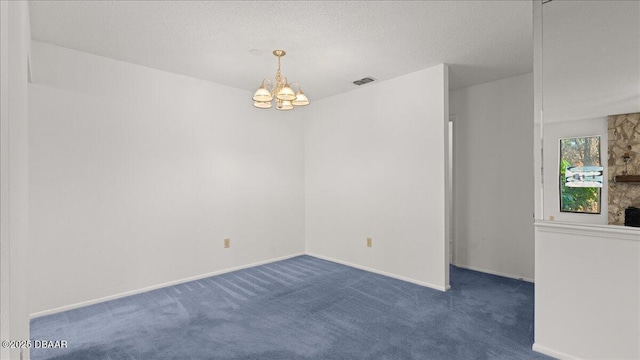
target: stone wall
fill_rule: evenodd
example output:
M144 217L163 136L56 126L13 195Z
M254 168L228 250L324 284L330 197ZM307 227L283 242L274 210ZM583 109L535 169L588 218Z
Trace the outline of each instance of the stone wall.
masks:
M623 175L625 170L624 156L627 154L631 157L627 165L628 171L627 175L640 175L640 113L613 115L608 117L608 171L609 175L608 198L608 223L614 225L624 225L624 212L627 207L631 206L640 207L640 183L615 183L613 178L617 175Z

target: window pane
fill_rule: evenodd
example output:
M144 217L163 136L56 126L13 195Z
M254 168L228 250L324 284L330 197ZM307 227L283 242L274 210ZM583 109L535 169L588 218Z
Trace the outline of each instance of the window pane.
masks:
M603 169L600 156L600 137L595 135L590 137L581 137L560 139L560 212L573 212L597 214L601 213L600 206L600 195L603 184Z

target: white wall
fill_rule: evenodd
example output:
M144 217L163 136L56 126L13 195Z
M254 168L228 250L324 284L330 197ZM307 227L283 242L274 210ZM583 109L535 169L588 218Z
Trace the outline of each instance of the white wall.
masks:
M30 311L35 314L187 278L304 252L304 158L302 109L285 114L272 110L260 110L252 107L249 92L33 41L34 85L30 86L30 206L32 243L29 263L33 270L30 283ZM231 238L231 248L223 249L223 238Z
M539 18L535 25L538 32L543 32L544 39L540 48L536 49L536 56L542 63L537 75L543 86L538 97L543 104L544 178L543 219L549 220L552 215L556 221L602 224L608 224L608 207L607 184L602 188L601 215L559 213L559 138L595 135L601 135L601 157L605 172L605 182L608 182L607 151L607 115L640 112L640 12L640 2L634 1L558 1L545 3L541 8L544 24Z
M562 221L597 224L608 224L608 168L607 164L608 158L608 122L606 117L590 119L549 123L545 123L544 128L545 135L543 140L544 152L544 216L547 221L552 215L555 221ZM589 214L560 212L559 193L559 139L564 138L589 136L600 135L601 149L601 162L604 167L604 181L601 193L601 214Z
M534 245L533 224L534 202L532 191L534 181L532 165L533 157L533 74L526 74L453 91L450 97L450 112L454 117L454 203L453 207L454 231L454 265L501 275L532 280L534 275L533 260Z
M536 222L535 273L536 284L535 305L535 350L562 359L640 359L640 232L637 228L577 223L597 219L593 214L559 218L573 223L543 220ZM557 197L558 152L556 143L560 133L570 130L571 135L592 135L598 130L606 129L606 115L634 112L640 110L640 70L639 66L640 3L625 1L551 1L543 5L536 0L533 10L544 16L544 29L541 16L534 18L534 34L544 33L544 43L535 47L536 71L536 84L545 84L535 89L536 103L543 106L545 151L544 167L545 171L544 196L544 218L549 219L548 196ZM557 200L553 199L551 206L557 206Z
M607 1L573 0L571 1L551 1L544 4L542 14L544 22L542 52L543 71L542 76L545 126L551 122L604 117L610 115L631 113L640 111L640 1L612 0Z
M538 97L543 104L544 178L543 219L549 220L552 215L556 221L601 224L608 224L607 168L607 115L640 112L640 22L640 1L557 1L545 3L541 8L544 24L539 18L536 24L538 32L543 32L544 38L540 48L536 49L536 56L542 63L537 75L543 86ZM564 213L559 212L559 138L590 135L601 135L601 157L605 172L605 182L602 192L601 215Z
M30 48L30 36L29 13L27 3L20 1L1 1L0 6L0 147L1 151L0 168L0 213L2 214L0 226L0 340L22 340L29 339L29 313L27 297L28 272L31 267L29 254L28 173L29 150L28 145L28 64ZM29 357L29 349L7 349L3 346L0 350L0 359L16 359Z
M640 239L639 232L626 227L575 225L546 222L536 224L536 254L535 339L534 350L563 359L640 359Z
M443 290L448 286L448 265L445 216L446 212L445 195L448 106L447 66L440 65L315 102L312 111L305 118L306 215L306 236L308 253L384 273ZM366 248L366 237L372 237L374 247Z

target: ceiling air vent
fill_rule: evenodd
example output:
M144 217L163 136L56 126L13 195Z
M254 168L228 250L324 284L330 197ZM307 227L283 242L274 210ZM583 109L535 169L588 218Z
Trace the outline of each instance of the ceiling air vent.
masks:
M362 85L369 83L374 81L374 79L370 77L366 77L364 78L359 80L353 81L354 84L359 86Z

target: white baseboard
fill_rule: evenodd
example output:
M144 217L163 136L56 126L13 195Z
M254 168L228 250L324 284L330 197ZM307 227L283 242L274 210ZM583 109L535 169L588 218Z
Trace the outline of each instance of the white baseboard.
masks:
M198 280L209 277L244 269L266 264L288 259L306 254L302 253L298 253L277 258L257 262L207 273L164 283L150 286L117 294L104 297L81 302L52 309L36 312L29 315L30 319L36 318L82 307L117 299L146 292L183 283Z
M542 354L553 357L557 359L566 360L581 360L581 358L569 355L568 354L553 350L538 344L534 343L532 346L532 350L533 350Z
M275 262L303 255L307 255L329 261L366 271L408 282L441 291L446 291L451 288L449 284L445 287L386 272L340 260L312 253L299 253L290 255L258 262L225 269L217 271L185 278L163 283L121 293L54 308L29 314L30 319L46 316L103 302L117 299L150 291L162 288L180 284L222 274L266 264ZM468 269L479 271L484 271L470 268Z
M503 273L491 270L475 267L464 265L452 263L453 266L457 267L474 271L481 272L493 275L510 278L518 280L523 280L531 283L535 283L534 279L525 277L520 277L520 276Z
M312 253L307 252L306 255L310 256L351 267L366 271L408 282L422 286L442 291L450 290L450 286L448 283L446 287L440 286L398 275L378 270L364 266L320 255Z

